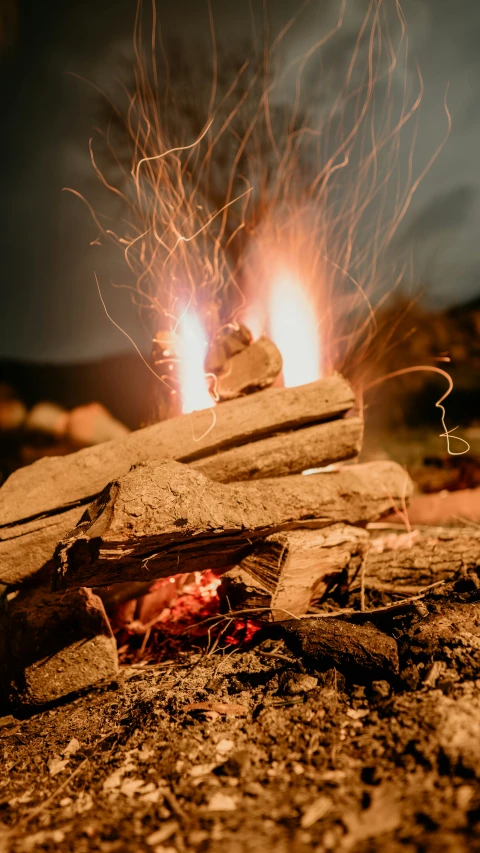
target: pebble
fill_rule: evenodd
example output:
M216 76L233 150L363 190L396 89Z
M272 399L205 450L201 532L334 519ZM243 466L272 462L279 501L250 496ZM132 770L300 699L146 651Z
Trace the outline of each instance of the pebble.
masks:
M281 692L288 695L293 696L299 695L310 691L318 686L318 678L303 673L299 673L292 676L290 676L286 682L281 684Z

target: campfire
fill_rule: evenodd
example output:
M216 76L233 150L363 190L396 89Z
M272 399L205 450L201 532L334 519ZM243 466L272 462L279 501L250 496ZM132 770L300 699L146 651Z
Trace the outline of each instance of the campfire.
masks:
M12 474L0 491L0 580L8 589L2 636L6 691L9 702L41 706L117 676L119 643L121 661L160 652L164 636L189 644L193 636L224 637L229 644L255 642L255 636L280 636L298 653L313 656L319 668L333 667L368 678L398 678L400 670L398 643L384 627L391 615L418 609L430 590L474 569L480 554L478 532L408 529L407 504L414 488L404 468L392 461L361 462L364 396L374 362L391 343L376 334L375 306L384 301L383 259L421 176L410 173L387 221L378 221L391 175L398 179L396 158L399 136L418 108L421 91L395 115L385 114L379 127L373 113L377 84L386 77L389 85L406 43L379 40L362 87L355 82L352 67L382 24L380 1L361 28L341 102L354 105L354 126L348 129L337 101L325 126L313 126L298 94L307 57L296 63L297 100L286 122L270 104L283 72L269 73L281 41L280 35L263 67L242 63L220 97L215 74L203 123L190 141L176 134L157 88L155 55L146 56L141 34L141 4L136 31L135 89L128 94L124 112L113 102L113 117L126 135L130 157L128 167L117 157L121 177L112 184L92 143L92 162L105 190L119 198L128 214L106 229L101 212L91 211L102 238L122 251L136 300L153 324L151 360L143 359L152 376L152 423L134 432L62 457L45 458ZM223 161L225 142L231 145L229 167L220 184L214 162ZM389 268L390 292L403 277ZM106 151L113 151L112 136L103 136ZM343 5L332 33L342 25ZM449 438L441 398L444 437ZM400 519L408 532L394 530ZM100 296L110 317L99 281Z

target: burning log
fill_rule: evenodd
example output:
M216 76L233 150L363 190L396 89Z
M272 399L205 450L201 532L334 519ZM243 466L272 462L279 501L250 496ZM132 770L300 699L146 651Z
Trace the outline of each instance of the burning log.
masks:
M113 680L118 670L116 643L102 603L89 589L76 589L60 595L39 587L22 589L12 600L6 600L0 614L0 686L6 699L15 704L42 706L103 680Z
M265 610L274 621L283 620L289 615L300 616L306 613L313 600L320 599L336 586L347 588L360 569L370 542L369 533L364 529L342 524L334 524L322 529L288 531L274 534L255 544L253 551L244 558L238 566L223 575L221 594L231 608L248 608Z
M309 476L296 476L230 485L221 485L178 463L153 463L139 465L123 477L111 483L88 510L80 524L60 545L57 552L57 583L60 588L108 585L115 582L138 581L169 576L176 573L225 568L235 565L251 551L254 541L286 529L325 526L336 522L365 523L386 513L394 504L411 491L411 482L401 467L391 462L374 462Z
M238 478L284 474L321 466L328 462L349 457L356 453L361 442L361 425L358 419L344 420L343 416L355 403L353 390L341 376L335 375L308 385L286 389L269 389L258 394L233 400L215 408L181 416L134 432L122 439L85 449L65 457L48 457L13 473L0 490L0 583L18 584L35 574L52 558L56 545L80 519L86 508L109 482L127 473L132 466L144 461L161 460L176 460L197 465L204 472L223 481Z

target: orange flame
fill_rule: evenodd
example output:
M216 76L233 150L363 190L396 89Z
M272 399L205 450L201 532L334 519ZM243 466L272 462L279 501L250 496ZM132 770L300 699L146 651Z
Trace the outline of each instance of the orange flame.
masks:
M194 411L211 407L213 402L208 390L204 369L204 365L207 349L207 341L199 319L192 311L186 311L179 321L178 326L179 344L178 348L179 360L179 373L182 401L182 411L185 415Z
M269 315L270 333L273 340L281 352L283 360L283 375L286 388L314 381L321 376L320 336L314 307L309 300L301 282L286 271L275 280L270 294Z

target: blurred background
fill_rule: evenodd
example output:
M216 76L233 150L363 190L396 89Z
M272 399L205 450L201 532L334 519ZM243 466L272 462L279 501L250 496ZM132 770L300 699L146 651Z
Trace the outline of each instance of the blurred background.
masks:
M94 273L98 275L109 312L148 358L152 339L128 293L111 285L124 282L125 271L117 253L93 244L97 232L82 201L62 189L73 186L95 206L100 190L90 161L88 144L94 128L106 124L105 104L98 90L109 94L118 80L129 86L136 0L90 0L40 3L36 0L0 0L0 83L2 195L1 200L0 421L3 477L16 465L28 462L45 452L62 452L112 434L138 427L145 419L150 375L128 339L108 320L96 287ZM480 55L478 48L480 5L472 0L407 0L403 5L409 41L408 84L420 65L424 89L415 132L415 162L423 169L443 139L446 131L445 92L453 124L447 141L417 189L392 244L392 266L400 255L408 258L405 286L379 313L379 322L388 326L395 317L399 344L376 368L386 373L408 364L431 363L448 353L455 389L449 402L448 419L473 431L480 420L480 216L478 152L480 148ZM171 74L181 85L202 85L202 56L209 76L211 44L208 4L202 0L157 1L157 11L163 39L171 53ZM435 401L443 389L441 382L417 375L384 385L372 401L375 425L415 429L439 424ZM338 12L339 0L314 0L301 6L296 0L270 2L268 20L273 38L295 12L296 20L285 38L285 61L306 52ZM241 58L248 45L264 36L263 5L255 0L212 0L212 10L220 56ZM331 92L345 74L368 3L364 0L346 0L343 28L322 60L327 65L330 91L325 92L318 66L306 75L306 96L315 110L327 109ZM65 412L94 403L102 407L104 427L98 427L99 409L85 408L81 426L66 425ZM295 94L287 75L284 89L275 96L288 106ZM44 401L54 406L33 414L26 437L27 414ZM401 99L405 68L390 96ZM400 155L407 162L410 148ZM106 426L111 415L116 425Z

